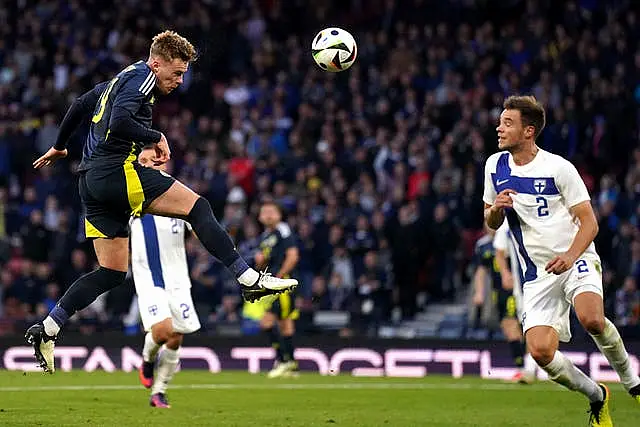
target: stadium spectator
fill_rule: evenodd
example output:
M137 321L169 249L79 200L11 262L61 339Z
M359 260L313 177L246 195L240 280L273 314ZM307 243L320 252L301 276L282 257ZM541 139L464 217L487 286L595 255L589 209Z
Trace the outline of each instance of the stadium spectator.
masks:
M75 170L84 142L84 132L74 134L68 160L53 169L32 170L31 161L54 139L61 116L74 98L132 61L143 57L151 35L170 27L193 39L201 54L179 91L156 105L154 126L166 133L172 148L174 174L206 196L242 251L251 252L258 230L251 228L260 202L269 197L281 202L299 239L305 307L352 311L360 293L359 279L368 275L367 258L375 259L394 295L375 322L389 320L390 308L401 308L406 319L418 312L417 296L426 292L430 301L460 298L475 238L482 227L482 164L498 148L494 125L504 97L516 92L536 94L548 110L548 125L539 141L543 148L567 157L575 163L591 192L601 228L596 242L603 262L607 295L615 295L630 275L640 281L640 155L638 124L640 108L640 32L633 2L561 2L521 0L492 4L470 1L314 1L164 2L152 21L137 18L154 6L153 0L93 2L89 12L82 2L38 1L0 4L0 15L7 18L0 35L0 272L22 260L50 264L52 283L66 283L89 268L94 256L82 236ZM310 59L309 39L329 21L349 29L358 40L359 58L347 73L323 73ZM221 270L191 242L189 252L198 311L209 317L230 304ZM17 321L33 315L38 303L46 304L54 291L47 283L28 306L23 274L3 278L4 315ZM93 319L99 321L111 312L108 307ZM415 7L429 7L429 13L415 13Z

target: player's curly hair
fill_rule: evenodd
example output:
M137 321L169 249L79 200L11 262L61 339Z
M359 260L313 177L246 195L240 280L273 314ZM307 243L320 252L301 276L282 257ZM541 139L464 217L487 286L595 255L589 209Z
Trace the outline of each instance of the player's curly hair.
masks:
M533 126L535 129L535 138L537 138L545 127L546 121L545 112L544 108L540 102L538 102L534 96L510 96L503 102L503 109L510 109L520 111L522 123L525 126Z
M152 42L150 49L150 56L160 57L166 60L171 61L177 58L178 59L188 62L193 62L198 57L194 47L186 38L171 30L166 30L154 36Z

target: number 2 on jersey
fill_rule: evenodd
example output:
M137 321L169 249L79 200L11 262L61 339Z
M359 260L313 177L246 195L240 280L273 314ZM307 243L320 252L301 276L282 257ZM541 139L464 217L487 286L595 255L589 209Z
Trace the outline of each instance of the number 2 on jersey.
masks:
M539 217L545 217L549 215L548 203L546 198L542 197L537 197L536 200L537 205L538 203L537 212Z
M171 225L171 230L173 234L178 234L179 232L179 224L177 219L175 218L171 218L171 222L172 226Z

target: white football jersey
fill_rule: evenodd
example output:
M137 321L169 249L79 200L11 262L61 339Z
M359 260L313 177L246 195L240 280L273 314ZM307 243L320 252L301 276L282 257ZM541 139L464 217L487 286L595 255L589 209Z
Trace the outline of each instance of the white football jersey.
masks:
M185 229L189 225L184 221L180 219L149 215L145 215L139 218L133 218L130 223L131 259L135 282L151 283L157 287L168 289L191 288L189 273L185 248Z
M511 195L513 202L513 209L506 209L506 217L513 241L516 245L525 283L547 274L544 267L550 260L568 250L579 228L577 220L570 214L569 209L582 202L591 200L586 187L573 164L559 156L540 149L534 159L524 166L516 166L509 152L499 152L489 157L485 165L484 202L493 206L497 193L510 188L518 193ZM599 259L592 242L583 255Z

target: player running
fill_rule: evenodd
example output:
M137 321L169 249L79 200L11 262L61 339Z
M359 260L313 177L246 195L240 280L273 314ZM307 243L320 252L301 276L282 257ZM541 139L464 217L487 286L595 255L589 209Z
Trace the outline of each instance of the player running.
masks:
M45 154L34 162L34 168L48 166L67 155L66 144L69 137L86 117L92 113L90 127L80 166L79 190L83 206L86 211L85 228L87 238L92 238L99 265L98 269L81 277L72 284L43 322L35 324L27 330L25 337L34 347L36 359L45 372L54 373L54 344L61 328L73 314L87 306L103 293L123 283L128 269L129 221L130 216L139 217L145 213L181 219L191 224L196 235L206 249L223 263L236 276L246 300L256 300L266 295L279 293L297 286L297 280L277 278L250 268L237 252L231 239L215 218L209 202L164 172L138 165L137 158L143 147L151 146L154 152L152 163L161 165L170 159L170 150L165 135L151 128L152 110L156 95L168 94L181 84L189 65L196 57L195 49L187 39L172 31L166 31L154 36L147 62L139 61L125 68L110 81L98 85L75 101L64 118L56 144Z
M291 277L299 259L299 253L294 236L288 224L282 221L282 210L275 202L267 202L262 204L259 214L259 221L265 227L255 259L257 268L263 268L268 264L277 277ZM298 365L294 358L294 347L295 321L299 316L299 312L295 306L295 297L291 292L282 293L272 302L261 320L261 328L268 333L272 346L276 351L276 359L273 369L269 372L268 377L296 376L298 372Z
M165 391L178 366L179 360L179 349L183 340L183 335L192 333L200 329L200 324L191 295L191 286L185 248L185 230L190 229L189 224L180 219L150 215L137 218L133 218L130 225L131 245L131 264L140 315L146 332L143 350L143 362L139 369L140 382L147 388L151 388L150 406L170 409ZM142 152L139 159L141 165L166 171L166 165L154 166L151 160L153 151L148 149ZM163 348L156 361L157 352Z
M590 426L613 426L609 410L610 392L605 385L596 383L581 371L557 349L559 340L566 342L570 340L569 311L572 304L582 326L589 332L600 350L618 374L626 390L640 404L640 378L634 374L623 342L615 326L604 316L601 268L600 260L593 243L598 227L587 190L575 167L563 158L540 149L534 142L545 126L545 111L533 96L512 96L505 100L497 129L500 152L486 160L484 192L485 218L489 228L498 229L506 217L523 269L523 327L529 351L540 367L545 370L553 381L585 395L590 401Z

